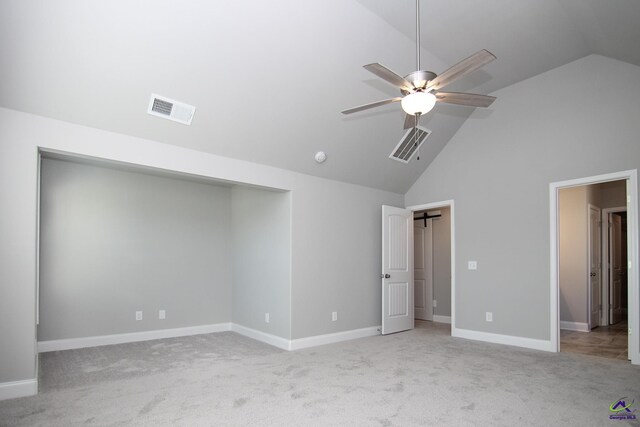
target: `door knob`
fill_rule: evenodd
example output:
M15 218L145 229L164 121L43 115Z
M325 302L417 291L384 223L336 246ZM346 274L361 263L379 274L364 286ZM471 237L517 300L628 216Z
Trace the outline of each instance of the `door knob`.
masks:
M389 278L392 277L388 274L381 274L381 278Z

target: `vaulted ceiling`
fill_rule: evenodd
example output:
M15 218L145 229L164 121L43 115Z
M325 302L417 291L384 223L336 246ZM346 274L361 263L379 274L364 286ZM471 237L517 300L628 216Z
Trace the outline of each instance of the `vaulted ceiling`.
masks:
M432 133L419 159L405 165L387 158L403 134L400 105L395 104L348 116L339 113L346 108L399 95L396 89L361 68L366 63L379 62L403 75L415 70L415 2L411 0L308 0L167 1L1 0L0 7L0 106L107 130L337 180L404 193L472 113L469 107L438 105L422 122ZM487 94L592 53L640 65L640 3L636 0L482 0L422 1L422 67L438 73L484 47L498 56L497 60L446 89ZM191 127L147 115L146 110L152 92L191 104L197 108ZM321 149L327 153L328 161L317 165L312 156ZM500 98L483 114L472 118L480 121L500 105ZM606 89L606 75L594 92Z

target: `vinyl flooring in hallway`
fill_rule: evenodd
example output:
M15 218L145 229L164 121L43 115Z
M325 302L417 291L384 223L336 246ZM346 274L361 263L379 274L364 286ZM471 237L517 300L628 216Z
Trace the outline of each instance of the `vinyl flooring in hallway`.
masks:
M560 346L562 352L566 352L577 353L627 361L628 359L628 325L626 320L613 325L596 327L589 332L582 332L561 330L561 335Z

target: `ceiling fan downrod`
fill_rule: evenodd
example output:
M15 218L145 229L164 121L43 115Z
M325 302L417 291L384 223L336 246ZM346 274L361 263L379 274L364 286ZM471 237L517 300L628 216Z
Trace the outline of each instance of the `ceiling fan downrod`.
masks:
M421 70L420 51L420 1L416 0L416 70L419 71ZM420 155L418 143L418 126L420 115L420 111L414 115L414 142L417 152L417 160L420 161Z
M472 93L444 92L441 89L496 59L494 55L487 50L483 49L450 67L439 75L429 71L421 71L421 49L420 0L416 0L416 66L417 70L403 77L379 63L364 64L364 68L399 89L402 96L387 99L358 106L342 111L343 114L350 114L393 103L400 102L403 110L406 114L404 128L418 127L420 116L415 113L423 115L431 111L436 102L485 108L490 106L496 98L491 96ZM416 116L411 120L412 116Z
M421 70L420 65L420 9L420 4L419 0L416 0L416 70Z

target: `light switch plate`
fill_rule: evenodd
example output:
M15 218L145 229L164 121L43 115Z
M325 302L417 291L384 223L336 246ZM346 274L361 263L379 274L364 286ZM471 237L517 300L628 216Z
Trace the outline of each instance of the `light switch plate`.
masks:
M468 270L477 270L477 261L468 261Z

